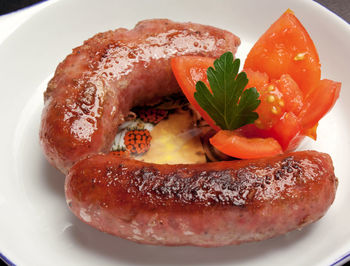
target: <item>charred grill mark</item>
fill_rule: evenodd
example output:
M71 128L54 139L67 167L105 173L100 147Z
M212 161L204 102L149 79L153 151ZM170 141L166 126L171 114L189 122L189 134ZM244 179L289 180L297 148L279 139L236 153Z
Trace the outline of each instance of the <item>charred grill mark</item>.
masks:
M123 186L128 193L134 197L138 197L140 201L148 202L154 205L161 205L165 206L171 202L181 205L189 205L193 204L206 206L217 205L225 206L230 205L243 207L253 201L263 188L263 179L261 185L257 180L257 176L247 168L238 170L231 169L221 170L200 171L191 169L184 169L180 172L174 170L165 174L155 167L147 166L136 169L132 167L122 166L117 167L105 167L105 175L110 179L105 182L110 186L118 187Z
M281 170L279 169L275 171L274 178L276 180L280 180L283 174Z
M183 167L180 171L174 168L169 171L165 171L158 167L152 165L134 166L125 161L116 166L112 164L107 164L103 174L106 178L104 184L109 187L114 187L119 191L121 186L131 198L152 206L167 206L174 203L180 206L198 205L207 206L217 205L224 206L234 206L245 207L256 202L260 202L266 200L274 200L275 191L282 191L293 183L298 183L298 174L302 169L302 163L288 158L280 163L269 166L262 176L257 172L259 167L255 165L251 165L237 169L206 170L201 171L190 167Z
M127 190L141 201L150 203L155 206L161 205L164 206L175 203L182 206L191 205L213 206L211 205L247 207L250 204L267 200L274 200L277 192L281 193L293 185L301 182L299 174L303 172L303 168L302 161L298 161L293 158L288 158L280 162L266 167L264 174L258 174L259 167L256 165L249 165L245 167L237 169L232 169L210 170L202 171L189 167L182 168L181 171L174 169L166 172L156 166L144 165L142 167L128 166L128 163L115 169L109 169L108 175L112 178L115 186L123 185Z
M304 181L300 178L305 175L304 174L303 165L303 161L300 161L296 160L291 156L283 160L280 167L279 168L275 170L273 175L275 180L278 181L283 182L287 180L291 181L296 184Z
M247 241L260 240L298 228L317 220L325 213L334 198L336 180L330 158L314 152L294 153L291 160L284 160L286 155L261 160L226 162L192 165L161 165L139 162L111 155L94 155L75 164L67 178L66 188L67 202L72 211L81 219L99 229L123 237L144 237L142 241L157 241L152 243L174 244L180 237L185 237L183 244L188 244L188 237L194 237L195 241L206 241L207 237L201 238L207 233L214 245L231 234L236 244L243 242L240 235L236 238L237 228L249 237L252 233L258 237ZM276 171L280 171L280 180L274 180ZM303 176L297 177L298 170L302 172ZM218 233L222 236L218 241L216 237ZM289 169L294 169L292 173Z

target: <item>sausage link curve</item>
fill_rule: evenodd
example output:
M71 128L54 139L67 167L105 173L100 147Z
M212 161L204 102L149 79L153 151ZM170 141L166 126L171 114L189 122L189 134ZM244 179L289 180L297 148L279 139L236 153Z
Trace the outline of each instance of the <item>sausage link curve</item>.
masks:
M337 184L331 159L329 155L313 151L302 151L265 159L232 161L187 165L161 165L141 162L116 156L112 153L108 155L95 155L74 165L67 176L65 188L67 202L73 213L83 221L102 231L140 243L159 245L191 245L207 247L239 244L245 242L264 240L302 227L321 218L334 200Z

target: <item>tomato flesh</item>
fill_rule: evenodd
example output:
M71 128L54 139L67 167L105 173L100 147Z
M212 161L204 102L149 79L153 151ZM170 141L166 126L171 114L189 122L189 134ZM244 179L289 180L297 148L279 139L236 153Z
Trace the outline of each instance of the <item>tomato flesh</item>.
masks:
M210 117L198 104L194 97L195 85L198 80L202 80L210 88L206 75L206 71L209 66L213 66L214 59L195 56L176 57L171 60L171 65L175 76L181 88L191 104L217 133L210 141L212 145L225 154L238 158L247 159L272 156L282 152L295 149L302 139L307 135L316 140L316 131L319 120L333 107L340 94L341 83L329 80L320 80L321 75L319 58L314 44L306 30L290 10L287 10L259 39L249 53L244 66L249 81L246 88L255 87L260 94L261 103L256 110L260 117L253 123L234 131L221 130Z
M294 80L289 74L283 74L279 79L273 82L273 84L280 92L283 96L282 102L278 103L285 107L283 109L289 112L293 112L297 116L303 108L303 94L298 85Z
M301 110L303 106L303 95L296 82L287 74L282 75L280 79L269 82L269 76L265 73L254 71L250 69L246 69L245 71L249 80L247 87L250 85L256 87L260 95L261 102L256 111L259 115L259 119L254 122L256 126L261 129L269 129L280 120L281 116L286 112L292 112L297 115Z
M341 87L341 83L326 79L322 79L319 83L318 87L312 92L308 96L305 100L305 107L298 116L304 129L308 129L313 127L334 105L336 101L339 97Z
M254 71L250 69L246 69L243 71L247 74L248 82L246 88L249 88L254 87L258 89L258 88L262 88L269 84L269 76L265 73L260 72L258 71Z
M286 112L276 124L272 127L270 132L270 136L275 138L279 142L282 147L283 151L290 151L295 149L303 138L301 125L296 115L292 112Z
M271 83L261 88L257 88L260 95L259 100L260 98L261 102L256 111L259 115L259 118L255 122L256 126L261 129L269 129L279 120L282 115L284 111L284 104L280 104L284 102L282 94L276 86L273 86Z
M248 138L242 135L237 131L220 130L210 139L210 143L217 149L223 153L232 157L243 159L253 159L274 156L282 153L282 149L278 142L272 138Z
M305 95L315 87L320 79L321 75L319 57L314 44L308 33L292 11L287 10L259 39L250 51L245 61L244 69L249 68L256 71L267 73L271 79L278 79L284 74L289 74L296 82Z
M196 83L200 80L204 82L210 90L210 88L206 72L209 66L213 66L215 59L211 58L196 56L182 56L180 57L176 57L171 59L171 66L176 79L178 83L184 94L192 106L199 112L202 117L211 127L217 131L221 130L220 129L208 114L200 106L194 98L194 94L196 90Z

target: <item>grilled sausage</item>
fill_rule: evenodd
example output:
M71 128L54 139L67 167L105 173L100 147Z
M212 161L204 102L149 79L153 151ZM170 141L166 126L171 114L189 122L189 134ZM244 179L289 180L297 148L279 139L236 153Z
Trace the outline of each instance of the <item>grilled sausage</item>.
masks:
M112 153L107 155L94 155L75 164L70 170L66 180L65 189L67 203L74 214L85 222L102 231L137 242L158 245L193 245L207 247L237 244L245 242L264 240L300 228L317 220L324 214L334 200L337 184L331 159L328 155L314 151L303 151L257 160L247 160L188 165L161 165L146 163L116 156Z
M112 154L97 154L108 152L118 127L132 106L147 102L180 90L170 70L169 59L174 56L185 55L198 55L216 57L227 51L235 52L241 40L229 32L207 26L190 23L175 23L168 20L149 20L141 22L132 30L121 29L98 34L73 51L58 67L45 93L45 105L42 116L40 135L41 144L49 161L63 172L68 173L65 186L66 200L71 209L80 219L102 231L141 243L160 245L194 245L207 247L235 244L266 239L304 226L321 218L334 200L337 181L335 177L331 160L328 155L310 151L287 154L272 158L253 160L222 162L194 165L156 165L119 157Z
M85 157L90 154L109 151L119 125L132 107L178 91L179 87L172 73L169 61L171 57L183 55L198 55L210 57L217 57L227 51L235 52L240 43L239 38L227 31L208 26L191 23L177 23L163 19L140 21L133 30L119 29L98 34L85 42L82 46L75 48L72 53L57 67L55 74L49 84L44 96L45 104L42 116L40 135L41 144L49 162L65 173L76 161Z

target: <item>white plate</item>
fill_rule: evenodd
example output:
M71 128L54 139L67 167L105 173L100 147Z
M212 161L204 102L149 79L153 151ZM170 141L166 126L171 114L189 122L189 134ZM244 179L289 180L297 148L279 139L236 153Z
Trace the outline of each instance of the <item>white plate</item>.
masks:
M350 190L349 160L350 156L350 75L349 71L350 53L350 28L348 24L314 2L298 0L281 1L267 0L234 1L230 0L196 0L108 1L61 0L53 2L35 14L19 27L0 45L1 115L1 146L0 158L2 169L0 184L0 252L12 262L19 265L207 265L328 265L342 259L350 250L350 214L349 210ZM38 132L43 99L42 94L58 63L76 46L95 33L119 27L132 28L138 21L148 18L168 18L178 21L189 21L213 25L230 30L242 38L242 44L237 55L243 58L257 38L288 8L292 8L309 31L318 49L322 64L322 76L343 82L340 99L333 110L320 122L318 142L306 142L303 148L311 148L330 153L333 159L339 184L336 200L324 218L301 231L297 231L264 242L209 249L190 247L160 247L140 245L102 233L79 221L66 207L63 188L64 176L50 166L43 157L38 140Z

